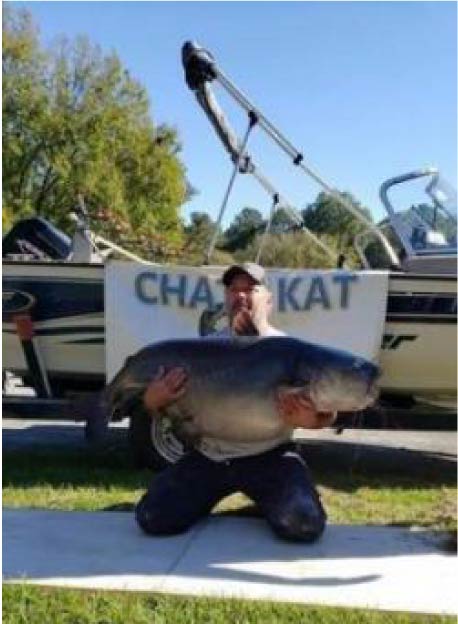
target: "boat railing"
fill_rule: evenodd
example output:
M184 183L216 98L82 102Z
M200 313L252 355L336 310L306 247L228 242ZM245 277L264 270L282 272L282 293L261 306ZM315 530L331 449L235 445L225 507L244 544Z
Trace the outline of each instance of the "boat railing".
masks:
M289 156L293 164L313 180L327 193L377 237L390 261L390 266L399 267L400 261L395 251L387 239L375 224L361 213L343 194L321 177L305 160L304 154L298 150L294 146L234 84L218 67L212 55L206 50L192 42L188 41L182 47L182 59L187 84L194 93L199 104L204 111L234 163L234 167L218 216L214 233L205 255L204 262L209 264L221 226L222 220L237 173L250 173L272 197L272 207L266 230L267 235L273 214L280 206L286 207L288 212L296 214L299 218L305 233L336 260L336 254L305 227L301 218L288 202L282 202L280 195L260 172L253 160L246 150L251 133L256 126L260 127L277 146ZM218 103L209 85L213 80L217 81L224 89L248 115L248 127L241 141L232 129Z
M456 217L440 202L439 193L435 194L434 189L438 185L439 173L437 168L432 167L417 170L390 178L383 183L380 188L380 197L388 215L389 222L399 238L408 256L412 257L420 255L456 254ZM419 179L424 177L431 177L432 179L425 190L434 204L422 206L429 209L433 216L429 218L425 211L421 211L419 206L412 205L408 210L396 211L389 196L389 191L395 186Z
M145 264L156 264L142 258L135 254L127 250L98 234L94 234L89 227L89 216L85 204L83 196L79 194L78 199L78 203L71 215L76 224L76 229L72 241L72 249L68 259L71 262L85 262L90 263L105 262L109 257L113 251L126 259Z

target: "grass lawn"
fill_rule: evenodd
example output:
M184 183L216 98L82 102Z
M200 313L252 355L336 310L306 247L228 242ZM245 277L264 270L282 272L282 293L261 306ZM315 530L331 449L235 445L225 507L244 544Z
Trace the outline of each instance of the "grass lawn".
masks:
M3 585L3 624L207 624L353 624L451 624L456 618L439 616L376 612L377 611L306 606L289 604L216 599L194 598L147 594L123 594L112 592L91 592L79 590L50 589L24 585Z
M81 591L18 585L3 585L3 623L8 624L117 624L167 624L220 623L243 624L322 624L438 624L455 622L456 618L286 604L178 597L163 595ZM129 466L126 450L122 448L95 452L79 447L7 450L3 454L3 506L72 510L132 510L153 476L148 470L139 471ZM387 470L339 469L314 469L313 474L332 523L344 523L424 526L442 530L456 527L456 476L448 471L442 473L438 470L404 473L387 466ZM243 495L234 495L220 502L213 513L256 514L256 510ZM451 538L445 545L454 548Z
M29 507L68 510L131 510L146 488L153 475L147 470L140 471L130 467L124 448L104 452L61 447L44 449L27 448L3 452L3 505L13 507ZM416 525L442 529L452 529L456 524L456 476L450 473L441 475L437 470L417 475L414 471L410 474L387 471L340 470L321 469L312 471L327 510L330 522L352 524ZM220 513L256 514L255 510L243 495L237 494L222 500L214 511Z

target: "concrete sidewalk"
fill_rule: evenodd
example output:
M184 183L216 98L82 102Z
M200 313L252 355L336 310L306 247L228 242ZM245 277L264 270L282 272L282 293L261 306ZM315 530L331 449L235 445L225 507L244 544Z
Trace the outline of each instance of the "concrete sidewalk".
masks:
M70 587L144 591L268 600L314 604L442 614L457 614L457 557L441 550L441 542L433 533L396 528L330 525L319 542L312 545L286 543L274 538L264 521L255 518L211 517L184 535L165 538L152 538L142 534L136 525L132 514L120 512L73 512L6 509L3 513L3 574L5 580Z

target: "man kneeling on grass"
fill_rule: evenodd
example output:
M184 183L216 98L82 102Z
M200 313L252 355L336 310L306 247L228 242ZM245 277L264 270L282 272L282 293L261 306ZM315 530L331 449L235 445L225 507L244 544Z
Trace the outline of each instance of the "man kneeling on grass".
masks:
M291 440L292 431L297 427L315 429L329 426L335 420L335 413L318 413L311 401L301 396L279 392L277 398L278 417L284 424L283 432L277 439L245 443L236 443L214 438L203 438L198 447L184 455L179 461L154 477L148 490L137 505L136 518L142 529L152 535L170 535L182 532L207 515L222 498L239 491L245 494L255 502L277 536L288 540L312 542L322 534L326 521L326 515L306 464ZM266 286L264 269L256 264L232 265L224 274L222 280L225 287L225 303L230 325L221 332L220 336L242 335L279 336L284 334L270 325L268 320L272 305L272 295ZM176 401L186 391L186 373L181 369L175 368L150 383L144 395L144 405L152 416L160 409Z

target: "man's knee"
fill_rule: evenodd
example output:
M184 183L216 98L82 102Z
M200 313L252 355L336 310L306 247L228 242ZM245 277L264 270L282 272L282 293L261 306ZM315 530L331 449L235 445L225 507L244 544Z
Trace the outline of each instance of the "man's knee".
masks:
M151 508L142 500L138 504L135 511L136 521L143 531L148 534L154 536L159 536L174 535L182 533L189 529L191 525L178 522L174 519L168 517L159 509Z
M326 524L326 514L320 505L309 504L305 506L286 506L282 509L270 519L270 524L277 535L283 539L291 541L312 542L318 539L323 532Z

